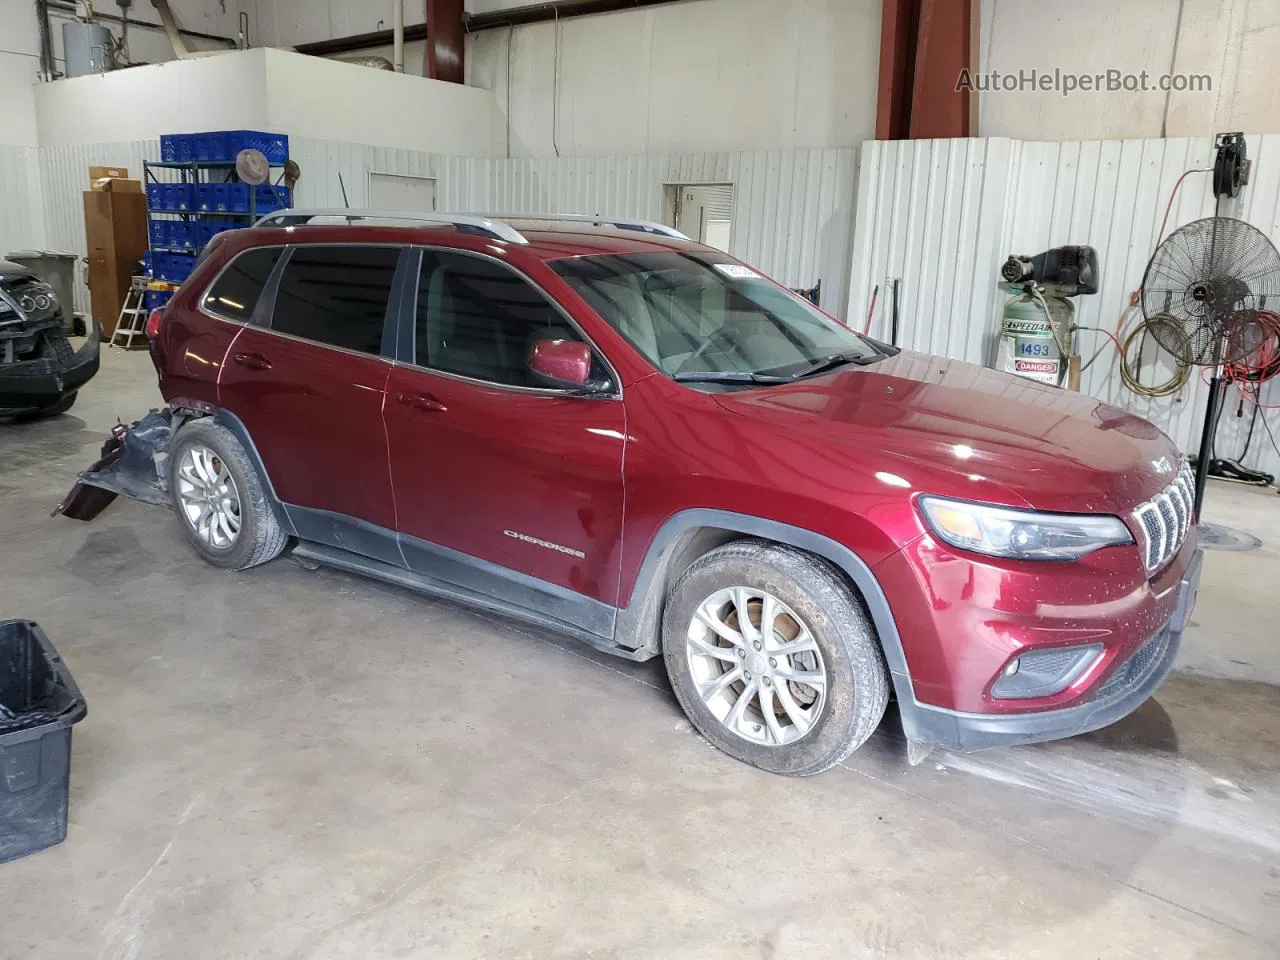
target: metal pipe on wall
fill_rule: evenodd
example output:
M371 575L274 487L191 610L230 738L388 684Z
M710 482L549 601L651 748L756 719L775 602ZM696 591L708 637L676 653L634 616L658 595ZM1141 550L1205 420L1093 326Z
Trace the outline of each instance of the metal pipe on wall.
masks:
M393 6L393 68L395 72L404 73L404 0L392 0Z
M237 41L231 38L210 33L179 28L179 34L226 44L230 47L237 47ZM38 5L43 6L45 10L50 10L74 14L77 8L75 3L70 0L37 0ZM163 31L164 25L130 16L129 22L132 27ZM93 19L120 24L123 19L119 16L105 13L95 10Z

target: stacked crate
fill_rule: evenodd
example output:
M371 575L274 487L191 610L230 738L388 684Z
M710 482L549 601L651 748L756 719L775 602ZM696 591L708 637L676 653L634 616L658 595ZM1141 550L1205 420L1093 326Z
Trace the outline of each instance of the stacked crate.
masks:
M244 149L257 149L265 155L277 181L288 158L288 136L256 131L223 131L161 136L161 161L145 164L150 250L146 263L158 289L149 290L153 306L163 305L174 288L189 276L205 246L220 232L247 227L262 215L291 206L291 189L277 182L254 186L240 182L235 172L235 158Z

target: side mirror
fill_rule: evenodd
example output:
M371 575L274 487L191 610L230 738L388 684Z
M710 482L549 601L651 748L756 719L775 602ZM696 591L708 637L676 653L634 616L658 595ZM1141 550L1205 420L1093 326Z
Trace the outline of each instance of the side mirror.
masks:
M610 388L607 381L591 381L592 354L588 345L580 341L560 339L543 339L537 341L531 346L528 357L528 367L535 381L549 387L586 393L602 392Z

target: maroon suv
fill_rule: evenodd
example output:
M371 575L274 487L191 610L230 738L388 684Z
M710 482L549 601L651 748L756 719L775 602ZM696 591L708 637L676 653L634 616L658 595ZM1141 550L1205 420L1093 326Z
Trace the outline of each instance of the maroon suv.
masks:
M527 620L636 661L662 655L678 700L701 734L734 757L781 774L815 774L844 758L875 730L893 694L912 746L978 747L1063 737L1114 722L1146 700L1171 670L1199 577L1188 472L1174 444L1150 423L1093 399L963 363L902 351L861 336L739 261L649 223L558 218L427 217L394 226L376 214L282 211L255 228L221 235L168 307L151 319L152 354L167 407L118 432L61 507L68 516L89 520L117 493L172 506L190 543L211 564L240 570L290 551L306 565L325 564Z

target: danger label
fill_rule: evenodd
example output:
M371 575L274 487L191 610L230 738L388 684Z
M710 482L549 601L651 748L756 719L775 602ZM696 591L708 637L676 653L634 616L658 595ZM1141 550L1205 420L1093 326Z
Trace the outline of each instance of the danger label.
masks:
M1056 374L1058 370L1058 365L1057 361L1046 361L1024 360L1018 359L1015 363L1015 371L1018 373L1051 373Z

